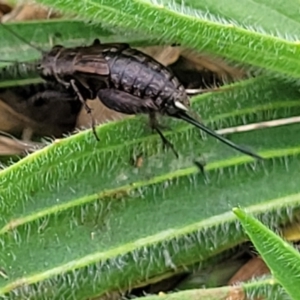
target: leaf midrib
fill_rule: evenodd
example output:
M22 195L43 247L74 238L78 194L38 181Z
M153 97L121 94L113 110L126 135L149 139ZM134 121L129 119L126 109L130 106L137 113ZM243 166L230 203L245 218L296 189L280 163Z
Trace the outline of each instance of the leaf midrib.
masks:
M112 197L121 193L129 194L131 192L137 189L161 183L167 180L188 176L196 173L200 170L196 167L188 167L175 171L171 171L158 176L153 177L148 180L134 182L120 187L97 192L90 195L68 201L62 204L56 205L42 209L29 216L12 220L6 225L0 229L0 235L5 233L19 226L45 216L53 214L88 203L100 198ZM211 163L206 166L206 171L213 171L220 168L228 168L242 164L253 163L252 159L246 156L241 157L236 157ZM260 153L266 158L274 158L298 155L300 152L300 146L291 148L277 150L267 151ZM256 207L260 208L261 204Z
M107 260L114 257L123 255L138 248L147 247L168 240L177 239L195 231L203 230L207 230L208 227L214 227L218 225L226 224L234 222L237 218L230 212L225 212L225 213L215 216L206 219L177 229L168 229L148 237L140 239L130 243L127 243L104 252L97 252L76 260L71 261L62 265L55 267L44 272L21 278L3 287L1 292L4 294L21 285L26 284L30 284L47 279L63 272L79 269L102 260ZM299 204L300 198L300 193L279 198L268 200L258 205L248 206L247 211L253 214L258 214L263 213L267 210L283 208L291 205L291 201ZM220 248L210 255L215 255L223 250ZM200 260L197 257L195 262Z
M192 16L188 15L181 14L177 12L171 10L167 10L165 14L173 14L180 17L180 18L193 19L196 21L195 24L204 23L210 24L212 28L213 27L220 27L220 30L224 29L228 30L228 28L234 28L237 32L250 34L264 39L274 41L273 44L277 41L284 43L291 46L295 46L296 43L291 41L285 40L281 38L259 33L260 32L251 31L238 27L231 27L230 24L224 25L221 23L215 23L211 21L202 19L200 20ZM94 6L96 6L101 10L105 9L109 11L112 11L118 14L124 15L124 13L119 11L120 10L113 9L104 5L100 5L92 0L88 1ZM250 49L246 46L238 44L235 44L235 52L238 52L242 50L248 50ZM293 58L295 55L291 56L282 56L288 58L293 62L300 67L300 63L297 58ZM276 54L272 55L272 52L267 52L269 57L270 57L276 61L280 57ZM140 21L147 25L146 27L150 28L153 24L145 22L148 21L140 18ZM256 57L255 50L251 49L251 52L249 52L250 56ZM186 34L192 41L194 38L194 36L187 31ZM151 5L154 5L149 3L143 2L142 5L146 6L151 9ZM209 39L215 43L219 41L212 36ZM231 43L225 41L224 44L230 47ZM136 23L136 16L131 18ZM128 12L125 16L131 15ZM278 50L281 51L281 49Z

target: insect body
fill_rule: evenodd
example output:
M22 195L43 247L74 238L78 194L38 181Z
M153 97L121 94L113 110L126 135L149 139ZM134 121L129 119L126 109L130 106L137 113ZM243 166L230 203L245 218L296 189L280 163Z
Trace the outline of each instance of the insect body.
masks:
M84 96L93 99L99 96L102 101L110 108L123 113L128 114L147 113L160 111L162 113L172 114L179 109L185 109L189 104L189 99L182 84L178 80L168 69L147 55L137 50L131 48L126 44L101 44L97 41L91 47L66 48L59 46L54 47L51 51L44 56L38 68L42 77L47 80L52 80L59 82L67 87L75 85ZM119 101L113 101L116 96ZM110 97L107 95L115 95Z
M37 68L41 77L48 81L58 83L75 92L78 98L84 105L88 113L92 112L86 103L86 99L93 99L97 97L109 108L125 114L137 114L144 113L149 114L151 127L158 132L164 143L172 148L177 157L178 155L173 146L163 135L156 120L156 113L164 114L183 120L197 127L231 147L254 158L262 159L258 155L233 143L194 119L188 114L189 106L189 98L183 86L170 70L149 56L122 43L111 43L101 44L99 40L95 40L91 46L70 48L66 48L62 46L55 46L47 53L36 47L32 46L44 54ZM13 34L23 40L25 40L14 33ZM94 134L97 138L93 123Z
M73 88L80 100L84 103L86 99L93 99L97 97L109 108L125 114L149 114L151 127L157 131L165 144L171 147L177 156L177 153L173 146L163 135L156 120L156 113L165 114L175 118L182 119L206 132L226 144L242 152L255 158L262 159L258 155L233 143L205 126L194 119L187 113L190 105L189 98L183 86L170 70L147 55L135 49L130 48L128 44L116 43L101 44L98 39L89 47L66 48L57 45L48 53L44 55L38 68L41 75L45 80L56 81L62 84L67 88ZM85 103L88 112L90 111Z

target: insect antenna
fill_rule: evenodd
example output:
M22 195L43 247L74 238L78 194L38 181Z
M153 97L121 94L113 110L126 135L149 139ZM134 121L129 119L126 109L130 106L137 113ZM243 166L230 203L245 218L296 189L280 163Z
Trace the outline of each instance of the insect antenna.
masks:
M0 24L2 27L3 28L17 38L22 41L26 44L33 48L39 52L43 54L47 53L43 49L39 47L34 45L25 39L20 35L15 32L8 27L6 26L5 26L1 21Z
M186 112L181 111L176 114L177 115L171 115L176 118L181 119L197 127L213 137L226 144L236 150L240 152L260 160L263 160L263 158L257 154L240 146L221 136L211 129L200 123L187 114Z

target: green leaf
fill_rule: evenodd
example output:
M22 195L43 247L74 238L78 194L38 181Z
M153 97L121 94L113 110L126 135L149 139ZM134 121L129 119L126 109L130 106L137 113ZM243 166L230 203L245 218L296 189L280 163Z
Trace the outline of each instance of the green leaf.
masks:
M217 0L205 1L188 0L184 2L187 11L187 7L194 9L197 11L207 12L207 18L213 19L215 14L220 19L213 21L225 22L232 22L236 25L251 31L257 30L256 31L276 36L289 38L295 40L299 33L300 25L297 12L298 5L293 1L285 1L281 3L275 3L271 0L266 0L254 2L247 0L237 0L221 2ZM181 0L175 0L176 3L181 4ZM168 1L166 0L162 2L167 5ZM275 19L277 23L273 23Z
M240 221L245 229L246 232L266 263L270 269L273 275L285 289L291 297L295 300L299 298L299 292L300 280L299 276L300 272L300 254L290 245L265 226L259 221L243 211L243 210L236 208L233 211Z
M280 224L291 221L300 208L300 188L296 180L300 164L299 124L255 126L248 132L226 134L234 142L247 146L267 159L263 162L256 162L179 121L166 118L162 120L172 129L165 133L178 150L180 157L176 160L171 151L162 151L161 140L148 129L144 117L135 117L97 127L102 142L96 142L90 130L56 141L0 172L0 295L9 299L85 299L142 286L192 269L196 262L205 267L217 264L236 246L248 239L231 212L232 207L240 205L259 217L263 217L266 224L275 228ZM295 6L289 2L270 12L263 4L244 1L243 6L236 1L228 3L223 10L217 1L186 1L186 6L166 2L163 6L145 1L55 1L41 0L41 2L88 21L92 21L93 25L67 19L6 25L36 45L48 49L54 44L70 45L87 44L97 37L104 41L120 41L150 44L156 39L165 44L179 42L184 46L218 55L236 63L266 69L275 76L264 75L227 86L220 92L194 97L191 106L209 126L219 130L259 122L298 116L300 111L298 44L284 35L300 32L294 15ZM20 48L24 50L21 60L37 59L40 54L0 27L0 35L4 42L0 46L2 58L19 59ZM246 293L253 298L265 289L272 300L284 294L277 283L261 281ZM19 84L19 78L5 74L1 78L2 87ZM141 168L133 168L131 159L141 155L143 162ZM193 161L202 161L205 165L204 176L195 165ZM276 24L280 24L280 33L276 33ZM23 80L33 80L26 73ZM196 291L203 297L205 291ZM276 23L278 16L285 16ZM228 286L220 292L228 292ZM44 35L38 34L41 27ZM246 13L252 20L245 18Z
M215 1L202 1L202 5L197 3L200 1L188 1L187 6L168 1L163 1L159 4L140 0L131 1L125 0L86 0L82 6L82 1L77 1L62 0L58 1L48 0L37 0L37 2L54 7L64 12L72 12L83 18L87 18L98 24L103 24L122 29L126 28L131 31L138 32L155 37L165 42L174 43L179 43L184 46L212 54L218 55L233 61L254 66L298 78L300 77L300 63L297 58L300 54L297 38L292 38L290 29L293 28L293 33L298 34L300 27L299 22L289 16L294 14L295 4L290 0L291 5L285 5L283 10L279 4L278 10L272 3L275 12L269 13L270 8L263 3L254 5L249 1L244 0L247 6L237 1L223 1L222 6L227 8L223 14ZM244 24L243 14L252 17L250 25ZM235 17L240 14L240 22ZM277 22L282 17L280 27Z
M162 152L161 140L143 125L143 118L136 117L99 126L97 130L102 141L98 144L89 130L56 142L18 162L0 173L0 196L1 267L6 276L0 279L0 292L15 300L18 294L34 300L45 294L52 299L61 299L62 294L82 299L111 292L117 289L123 290L183 272L186 266L190 266L199 261L205 263L245 240L245 235L236 229L237 224L229 210L239 203L258 215L268 213L265 218L268 224L276 225L290 219L292 211L300 207L300 186L289 178L297 175L300 165L300 145L298 139L293 138L300 129L299 124L264 129L231 135L232 141L250 146L268 159L262 164L238 153L213 139L201 140L199 131L179 121L164 120L173 128L166 135L175 145L181 157L177 160L170 151ZM212 93L197 97L193 100L193 108L214 126L238 125L250 120L260 121L271 119L275 112L282 117L298 113L300 102L296 88L289 84L279 86L274 78L261 77L229 86L221 93ZM193 160L200 158L206 162L206 179L193 164ZM141 168L135 169L129 160L142 152L144 162ZM66 282L73 282L72 291ZM233 101L233 94L241 101ZM266 182L272 189L265 189ZM270 94L264 95L267 87ZM210 117L212 110L216 114ZM243 109L237 109L241 104Z
M67 47L73 47L83 45L90 45L97 37L102 42L120 42L124 41L133 43L135 45L146 44L140 39L142 38L132 34L130 37L125 37L101 26L102 25L89 24L86 22L70 19L52 19L48 20L44 20L20 22L6 23L0 26L1 45L0 50L1 60L10 60L20 62L28 61L39 58L43 55L38 50L33 48L28 42L35 46L40 48L45 51L58 44L62 44ZM18 36L14 36L15 32ZM146 43L149 44L149 39Z
M265 279L257 282L247 283L242 283L238 286L230 286L214 288L206 289L192 289L187 291L183 291L167 294L162 293L157 296L150 296L139 298L137 299L150 300L188 300L192 299L197 300L199 299L204 300L212 300L231 299L229 298L238 299L255 299L259 298L268 299L274 299L281 300L286 299L287 296L278 283L277 283L272 279Z

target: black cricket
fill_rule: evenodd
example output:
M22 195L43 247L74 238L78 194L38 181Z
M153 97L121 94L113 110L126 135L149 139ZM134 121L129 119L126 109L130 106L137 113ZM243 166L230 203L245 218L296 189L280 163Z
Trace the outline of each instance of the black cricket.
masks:
M149 114L150 125L160 136L164 144L172 148L174 153L178 158L178 154L171 143L165 138L156 119L156 115L160 114L183 120L195 126L229 146L256 159L263 159L259 155L236 144L223 137L191 117L188 113L190 105L190 101L184 87L175 76L171 70L144 53L135 49L124 43L107 43L101 44L97 38L91 46L68 48L59 45L55 46L47 53L36 47L43 54L37 69L41 77L47 81L61 84L68 90L73 90L89 114L91 110L86 103L86 99L94 99L98 97L103 104L113 110L126 114ZM93 121L93 129L96 136Z

